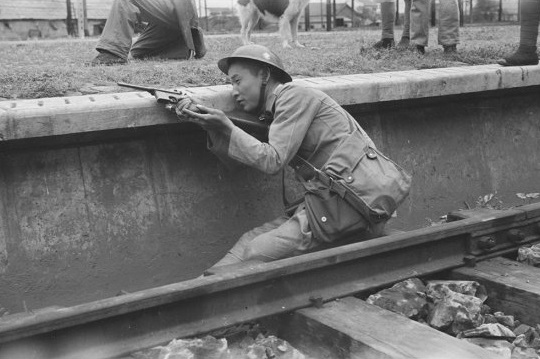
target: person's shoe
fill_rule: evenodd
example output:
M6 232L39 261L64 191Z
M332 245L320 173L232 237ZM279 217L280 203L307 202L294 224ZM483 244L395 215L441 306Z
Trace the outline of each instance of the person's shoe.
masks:
M453 44L455 45L443 45L443 50L444 54L452 54L457 53L457 45Z
M416 52L423 55L425 54L425 46L420 45L416 45Z
M515 66L538 65L539 61L538 55L536 51L536 46L528 46L520 45L518 49L515 53L510 56L503 59L497 61L497 63L503 66Z
M410 38L408 37L402 37L396 47L397 47L398 50L405 50L409 48L410 46Z
M112 65L127 64L127 60L111 53L107 51L102 50L91 62L90 66L104 65L108 65L106 66Z
M384 38L377 42L373 45L373 48L378 49L390 49L394 47L395 46L395 42L394 39L390 38Z

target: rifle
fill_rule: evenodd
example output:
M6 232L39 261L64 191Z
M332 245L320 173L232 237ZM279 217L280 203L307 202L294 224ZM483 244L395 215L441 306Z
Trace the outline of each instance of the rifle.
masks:
M269 124L257 116L238 110L231 111L226 111L225 114L233 123L247 132L259 138L267 136ZM170 90L150 87L130 84L121 82L117 82L117 86L126 87L149 92L151 94L155 97L158 103L165 104L165 108L173 112L176 104L183 99L189 97L188 95L179 90Z

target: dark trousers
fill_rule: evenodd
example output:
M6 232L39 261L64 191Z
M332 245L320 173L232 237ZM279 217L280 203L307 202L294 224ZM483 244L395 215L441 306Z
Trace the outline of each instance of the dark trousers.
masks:
M172 59L190 59L194 54L194 49L190 49L185 43L173 1L169 0L114 0L112 7L101 37L96 47L97 51L106 50L126 60L130 51L133 58L157 57ZM136 23L145 21L148 25L132 45ZM193 18L190 27L198 27L198 18ZM195 7L191 0L187 0L187 5Z

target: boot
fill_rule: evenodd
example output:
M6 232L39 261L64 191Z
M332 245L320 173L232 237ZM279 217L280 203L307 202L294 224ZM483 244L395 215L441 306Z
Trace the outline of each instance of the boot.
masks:
M410 38L405 36L403 36L397 45L397 49L400 50L405 50L409 48L410 46Z
M540 62L536 50L536 46L530 46L520 45L517 51L512 55L503 59L497 61L497 63L503 66L517 66L536 65Z
M394 47L395 46L395 42L394 39L386 38L384 38L377 42L373 45L373 48L378 49L390 49Z
M104 50L100 50L100 53L92 60L90 64L91 66L104 65L110 65L127 64L127 60L120 57L109 52Z

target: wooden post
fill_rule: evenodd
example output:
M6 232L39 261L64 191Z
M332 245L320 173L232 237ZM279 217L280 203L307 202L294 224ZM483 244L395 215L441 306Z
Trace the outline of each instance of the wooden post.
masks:
M351 0L351 9L352 7L351 14L351 28L354 27L354 20L355 16L354 11L355 13L354 6L354 0Z
M66 0L67 13L66 24L67 28L67 32L69 36L73 36L75 31L74 32L73 24L72 7L71 0Z
M208 13L207 2L208 1L204 0L205 15L206 23L206 30L208 33L209 29L209 24Z
M84 16L84 9L83 0L75 0L75 11L77 22L77 33L79 38L84 38L85 36L84 21L85 23Z
M87 4L87 0L83 0L82 2L83 10L83 24L84 34L85 36L89 36L90 35L88 27L88 23Z
M459 26L462 27L464 26L464 13L463 4L463 0L458 0L459 19Z
M322 1L324 0L320 0L320 15L321 29L322 29L324 24L323 9L323 3Z
M327 31L331 31L332 29L332 5L331 0L327 0L326 7L326 23Z
M436 26L436 17L437 12L436 8L436 4L435 0L430 0L431 4L430 9L431 7L431 26L434 27Z
M308 2L308 4L305 8L304 12L305 26L305 31L310 31L310 5Z
M473 0L469 0L469 10L470 22L472 25L473 21Z
M394 3L396 4L395 21L395 25L399 25L399 3L400 1L398 0Z
M336 17L336 11L337 13L336 4L336 0L334 0L332 1L333 13L333 26L335 29L337 25L336 20L337 22Z
M503 1L501 0L499 0L498 18L499 23L500 22L502 21L503 5Z

